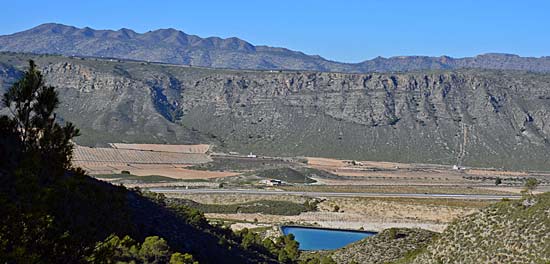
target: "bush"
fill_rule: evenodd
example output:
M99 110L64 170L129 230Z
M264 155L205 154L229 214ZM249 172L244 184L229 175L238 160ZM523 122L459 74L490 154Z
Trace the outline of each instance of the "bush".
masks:
M172 253L169 264L198 264L198 262L194 260L192 255L185 253L187 254L183 254L178 252L173 254Z
M189 254L183 254L178 252L172 253L166 241L158 236L154 236L146 237L143 243L141 245L127 235L121 239L117 235L112 235L103 241L97 243L92 253L86 259L87 262L92 263L143 263L158 264L163 263L180 264L193 264L198 263L193 260L193 256Z

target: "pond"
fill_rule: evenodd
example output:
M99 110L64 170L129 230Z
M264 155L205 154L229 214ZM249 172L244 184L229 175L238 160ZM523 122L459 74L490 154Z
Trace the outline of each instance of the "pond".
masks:
M300 243L299 250L328 250L337 249L367 237L375 235L375 232L360 231L331 229L307 227L291 226L282 226L281 229L284 235L293 234L296 241Z

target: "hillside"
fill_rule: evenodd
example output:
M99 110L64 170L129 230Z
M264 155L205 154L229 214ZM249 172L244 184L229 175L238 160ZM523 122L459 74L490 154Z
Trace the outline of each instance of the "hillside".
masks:
M437 239L415 257L404 259L402 263L526 263L548 263L550 259L550 192L534 197L534 204L523 201L505 201L492 205L478 213L463 218L450 225Z
M88 27L80 28L59 24L47 23L28 30L0 37L0 51L23 52L42 54L58 54L69 56L105 57L219 68L252 69L303 70L341 72L378 72L470 68L521 70L544 72L550 72L550 57L533 58L507 54L485 54L474 57L463 58L415 56L403 56L387 58L378 57L358 63L341 63L283 48L263 46L256 46L235 37L224 39L216 37L203 38L173 29L162 29L141 33L129 29L111 30L96 30Z
M144 195L138 190L131 190L99 181L85 175L82 169L71 167L71 159L73 148L72 139L80 133L70 122L58 123L54 111L58 102L55 88L45 85L41 74L31 60L29 69L3 96L2 102L11 109L12 116L0 115L0 215L0 263L121 263L168 263L191 263L189 253L202 263L276 263L277 253L298 252L297 246L284 248L286 242L275 245L268 250L257 243L244 247L241 242L244 238L228 229L210 225L202 213L182 205L168 205L160 195ZM172 251L187 253L170 255ZM284 240L290 243L292 239L285 236ZM180 260L173 262L172 257Z
M387 229L376 235L351 244L333 251L323 251L318 254L328 255L338 263L390 263L399 264L458 263L548 263L550 259L550 193L545 193L521 200L503 201L491 205L474 214L457 219L440 234L420 229L403 229L395 228Z
M85 59L74 59L57 56L36 56L4 53L0 55L0 82L3 90L21 74L27 59L34 58L41 67L48 83L57 87L61 98L59 118L72 121L85 133L77 139L78 144L95 145L113 142L160 143L212 143L216 149L284 156L320 156L353 159L450 164L503 168L548 170L550 151L550 106L550 75L515 71L464 70L419 72L392 74L379 73L356 74L306 72L274 72L221 70L131 62Z
M387 229L375 236L369 237L336 250L332 252L328 253L337 263L342 264L353 263L353 261L360 263L379 264L391 262L404 257L408 254L411 254L431 243L436 233L427 230L417 229L391 228L393 229Z

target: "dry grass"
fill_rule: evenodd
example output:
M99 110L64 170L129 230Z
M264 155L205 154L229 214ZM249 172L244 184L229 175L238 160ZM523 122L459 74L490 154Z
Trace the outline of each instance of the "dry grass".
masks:
M339 207L339 212L362 215L370 219L387 219L403 221L406 220L412 220L426 222L448 223L459 217L473 213L488 203L482 204L478 202L466 202L462 201L456 202L445 200L438 201L437 199L426 201L419 199L381 199L359 198L332 198L318 205L320 211L330 212Z
M302 213L295 216L286 216L259 214L207 214L208 218L226 219L239 222L252 222L256 219L259 223L278 224L289 223L289 222L335 228L346 228L371 230L377 231L392 227L414 227L427 229L440 232L445 228L447 224L458 218L475 212L492 203L487 201L444 199L379 198L328 197L317 206L319 211ZM188 194L186 195L170 195L170 197L176 197L188 199L201 203L218 204L234 204L268 199L301 203L308 198L297 196L276 196L233 194ZM338 212L334 212L335 206L339 208Z

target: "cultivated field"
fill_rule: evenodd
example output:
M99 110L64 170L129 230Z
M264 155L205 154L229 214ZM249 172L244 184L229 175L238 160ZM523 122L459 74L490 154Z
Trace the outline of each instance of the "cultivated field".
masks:
M73 164L84 169L91 175L120 173L126 171L135 176L142 176L155 175L168 177L176 179L206 179L233 176L239 174L232 172L210 171L201 171L186 169L187 166L207 163L212 161L208 153L210 145L170 145L148 144L125 144L113 143L111 148L93 148L77 146L74 153Z
M550 184L550 173L546 172L504 171L492 169L472 168L453 168L453 166L428 164L410 164L387 162L340 160L324 158L308 157L307 162L308 166L329 172L335 175L342 176L338 178L318 179L323 183L329 185L414 185L487 187L493 189L495 181L498 177L507 187L522 187L525 179L529 177L537 178L541 184ZM507 191L518 192L520 188L508 188Z

